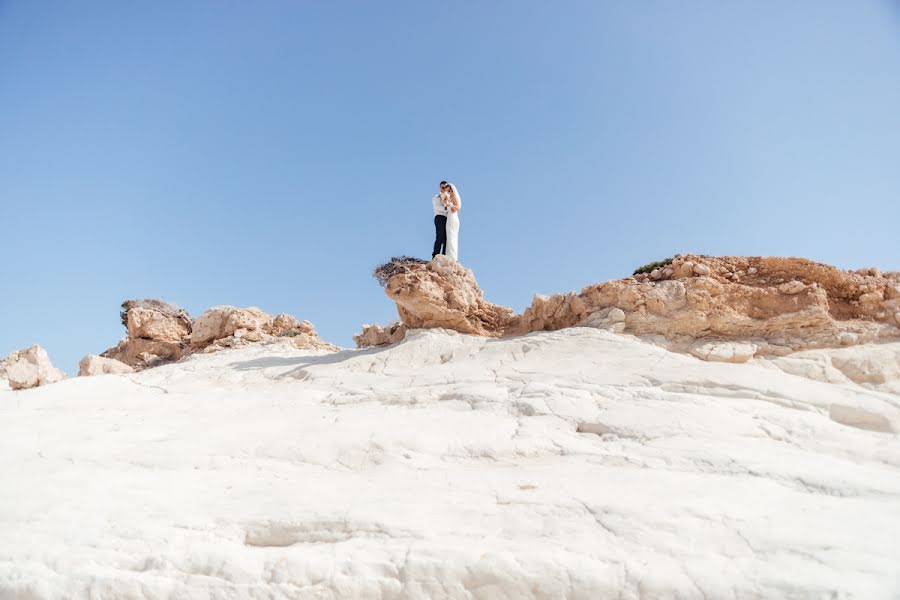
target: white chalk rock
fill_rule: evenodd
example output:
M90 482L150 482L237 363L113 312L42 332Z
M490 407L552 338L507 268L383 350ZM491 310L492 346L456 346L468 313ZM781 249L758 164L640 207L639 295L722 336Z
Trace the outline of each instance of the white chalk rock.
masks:
M57 382L66 378L65 373L53 366L45 349L36 344L27 349L12 353L6 360L6 377L12 390L26 389Z
M119 374L130 373L134 371L132 367L120 361L95 355L87 355L79 362L79 376L93 376L109 374Z
M806 289L806 285L801 281L794 280L782 284L777 287L780 293L788 295L794 295L800 293Z
M714 362L743 363L752 359L758 348L756 344L749 342L740 342L709 340L699 340L691 345L688 352L694 356L703 360Z

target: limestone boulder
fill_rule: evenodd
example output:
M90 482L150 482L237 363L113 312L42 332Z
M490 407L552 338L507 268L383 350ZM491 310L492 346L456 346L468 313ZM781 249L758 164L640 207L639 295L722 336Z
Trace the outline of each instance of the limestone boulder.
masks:
M272 316L255 307L241 308L230 306L217 306L206 310L195 320L190 338L191 345L195 347L204 347L216 341L237 335L238 338L246 337L248 341L259 341L267 328L271 329L274 320Z
M512 309L486 302L471 270L446 255L438 255L431 261L424 264L415 264L387 279L385 293L396 303L401 322L408 328L446 328L462 333L490 336L500 335L513 315Z
M308 321L300 320L288 314L271 315L255 307L240 308L231 306L218 306L209 309L200 315L194 323L190 339L191 351L213 352L224 348L239 347L254 343L266 343L283 342L300 349L309 349L335 351L339 348L322 340L316 333L313 324Z
M315 328L313 324L306 320L300 320L289 314L285 313L281 313L264 326L264 330L271 335L282 336L304 334L315 334Z
M35 344L29 348L12 353L5 361L5 376L12 390L26 389L54 383L66 378L65 373L53 366L45 349Z
M788 295L792 295L797 294L801 292L806 289L806 285L801 281L791 281L782 284L778 286L778 291L783 294Z
M405 338L407 331L406 326L400 323L396 323L385 326L363 324L361 333L354 335L353 339L357 347L361 348L394 344L400 342Z
M191 334L191 323L189 318L177 317L149 307L137 306L126 311L126 326L129 337L162 341L179 342Z
M135 369L142 369L178 360L187 355L189 338L192 328L192 321L187 311L167 302L157 299L134 299L123 302L121 316L128 335L115 346L101 353L99 357L121 362Z
M189 354L190 350L187 341L161 341L149 339L127 337L114 346L101 353L101 357L121 362L132 367L136 370L157 366L179 360Z
M705 264L701 263L693 266L693 273L699 276L706 276L710 275L711 271L710 267Z
M127 330L129 337L149 339L160 341L181 341L191 333L191 318L185 310L170 303L159 299L131 299L123 302L121 315L123 324Z
M623 333L625 328L626 313L618 307L608 307L592 313L578 324L579 326L599 328L616 333Z
M697 341L689 347L688 352L694 356L703 360L712 362L743 363L752 359L758 348L756 344L749 342L726 341L716 340L704 340L702 339Z
M120 361L103 357L96 355L87 355L79 362L79 376L93 376L111 374L119 374L130 373L134 371L132 367Z

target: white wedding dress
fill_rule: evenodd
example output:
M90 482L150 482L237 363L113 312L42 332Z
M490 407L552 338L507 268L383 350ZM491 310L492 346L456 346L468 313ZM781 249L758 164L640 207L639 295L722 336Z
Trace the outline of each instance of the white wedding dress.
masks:
M448 211L446 226L446 254L458 262L458 238L460 226L459 212ZM457 199L461 209L461 199L458 192L453 184L450 185Z

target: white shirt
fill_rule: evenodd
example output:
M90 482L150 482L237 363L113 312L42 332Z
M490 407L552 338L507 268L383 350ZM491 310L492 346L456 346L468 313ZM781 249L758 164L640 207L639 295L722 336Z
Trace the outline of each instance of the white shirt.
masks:
M433 198L433 204L434 212L435 216L448 216L449 209L445 208L440 195L435 195Z

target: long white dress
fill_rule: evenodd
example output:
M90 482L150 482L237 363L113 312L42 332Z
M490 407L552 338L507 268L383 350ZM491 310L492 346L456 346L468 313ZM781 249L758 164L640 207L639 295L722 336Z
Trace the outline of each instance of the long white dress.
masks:
M460 225L459 212L448 211L447 217L446 230L447 239L446 246L446 254L458 262L458 248L459 244L458 240ZM449 184L455 194L461 209L461 199L458 192L453 184Z

